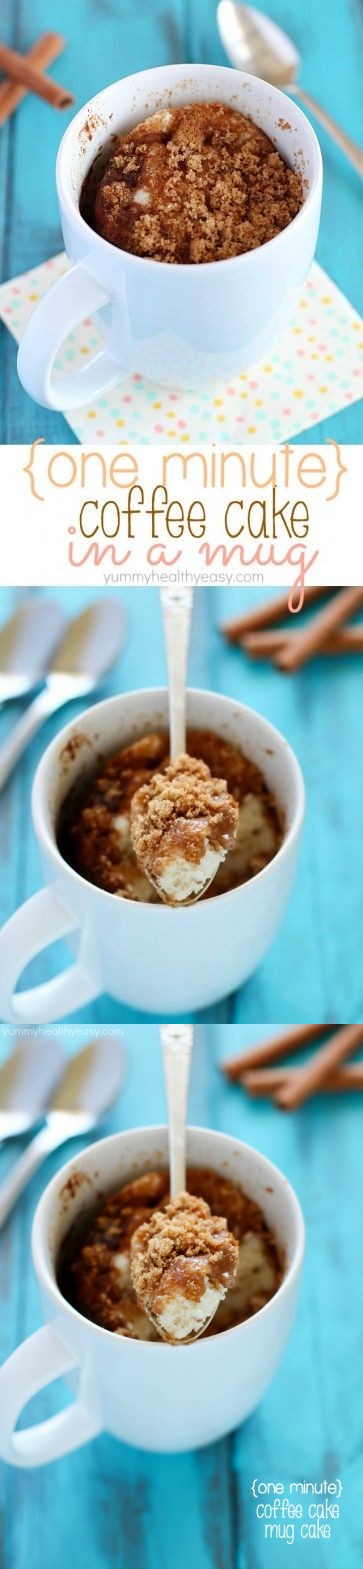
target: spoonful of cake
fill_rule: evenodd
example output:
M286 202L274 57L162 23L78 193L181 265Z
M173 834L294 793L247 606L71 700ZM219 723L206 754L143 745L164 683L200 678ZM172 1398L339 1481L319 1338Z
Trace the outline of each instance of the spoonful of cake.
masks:
M235 840L238 822L238 805L228 791L226 781L212 777L207 764L188 756L186 749L186 678L192 599L191 590L167 590L162 595L162 602L168 673L170 744L171 762L135 793L131 805L131 839L137 862L156 889L161 900L170 905L190 904L200 898L214 878L220 865Z
M169 1126L170 1202L153 1212L150 1219L137 1228L131 1239L130 1269L132 1283L139 1303L153 1323L162 1339L172 1344L187 1344L200 1336L208 1327L228 1289L235 1281L239 1249L238 1242L229 1231L223 1217L213 1215L208 1203L186 1191L186 1109L193 1033L192 1026L165 1025L161 1031Z

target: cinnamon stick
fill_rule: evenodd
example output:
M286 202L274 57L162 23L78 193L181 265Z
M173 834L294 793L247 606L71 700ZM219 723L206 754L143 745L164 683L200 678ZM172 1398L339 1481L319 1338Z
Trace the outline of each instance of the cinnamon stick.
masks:
M327 638L338 630L363 604L363 587L346 587L335 593L329 603L320 610L303 629L297 630L293 639L279 650L274 657L276 665L284 671L293 672L300 668L315 654L321 651Z
M334 1025L311 1024L298 1026L288 1029L270 1040L263 1042L232 1058L228 1059L220 1064L223 1072L232 1082L244 1076L245 1070L276 1062L291 1052L297 1051L302 1047L313 1042L321 1036L330 1033L334 1029Z
M239 642L246 632L272 626L291 614L288 609L288 590L275 600L270 600L254 607L249 611L221 625L220 631L232 643ZM304 598L302 610L330 592L329 588L318 586L306 586L304 590Z
M65 89L48 77L34 66L26 55L21 54L0 42L0 70L4 71L5 75L17 84L24 86L53 106L62 109L69 107L74 101L73 96Z
M249 1070L240 1080L242 1087L254 1098L261 1098L273 1095L284 1084L290 1084L294 1083L299 1070L294 1067L282 1067L278 1066ZM350 1063L333 1070L319 1088L319 1093L332 1093L340 1091L351 1091L363 1089L363 1062Z
M247 654L254 658L267 659L277 653L280 649L290 646L296 635L295 630L285 629L250 632L242 639L242 646ZM328 637L319 651L319 655L328 655L346 652L363 652L363 624L351 626L344 626Z
M47 69L62 52L65 46L65 40L61 35L53 32L48 32L40 36L27 52L26 58L41 70ZM28 88L15 82L3 81L0 85L0 125L5 123L28 93Z
M363 1043L363 1024L340 1027L337 1031L324 1046L310 1057L307 1063L296 1071L293 1082L286 1082L276 1092L274 1097L278 1105L287 1110L297 1109L301 1105L328 1079L330 1074Z
M35 66L39 66L39 71L46 71L47 66L51 66L64 49L64 38L61 38L61 33L42 33L41 38L36 39L35 44L31 44L31 49L28 49L26 58ZM27 94L29 89L16 82L1 82L0 87L0 126L5 126L5 121L11 116Z

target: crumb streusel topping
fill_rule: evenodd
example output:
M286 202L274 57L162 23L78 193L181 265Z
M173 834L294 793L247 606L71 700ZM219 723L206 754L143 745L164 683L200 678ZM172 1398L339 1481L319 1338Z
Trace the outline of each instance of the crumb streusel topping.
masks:
M133 1179L100 1202L97 1212L86 1217L80 1233L78 1228L65 1238L58 1267L59 1284L64 1295L80 1313L100 1326L118 1335L144 1340L159 1341L159 1331L138 1299L131 1277L131 1251L134 1235L146 1226L148 1235L151 1221L163 1215L170 1202L168 1171L147 1170L144 1175ZM215 1260L219 1269L224 1233L238 1245L238 1260L235 1278L218 1305L210 1327L203 1331L207 1335L231 1328L261 1309L279 1287L282 1269L274 1240L259 1205L235 1183L211 1169L191 1167L187 1172L188 1198L194 1195L196 1204L203 1201L215 1224L217 1217L221 1217L223 1231L215 1236ZM193 1268L193 1260L190 1254L189 1269Z
M98 770L78 786L76 796L66 798L58 828L58 842L65 859L84 877L110 893L139 902L158 902L159 896L154 885L138 863L131 840L131 808L133 799L143 786L149 785L155 774L165 773L170 763L168 733L160 731L146 734L99 762ZM259 768L232 743L208 730L187 729L187 747L189 760L195 758L206 765L214 780L219 780L237 805L238 819L236 835L208 890L201 897L218 894L237 886L262 869L278 851L282 835L277 808Z
M95 230L115 246L138 255L169 263L201 263L222 260L258 248L281 232L297 214L304 200L300 176L288 167L265 132L246 116L220 102L200 102L155 113L119 139L96 191L92 220Z

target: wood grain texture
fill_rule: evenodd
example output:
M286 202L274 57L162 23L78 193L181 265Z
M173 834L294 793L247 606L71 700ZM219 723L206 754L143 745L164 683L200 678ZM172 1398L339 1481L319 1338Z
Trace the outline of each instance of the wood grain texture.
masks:
M45 0L33 0L30 14L26 0L2 0L1 36L8 45L24 50L53 20L69 42L61 62L61 78L75 95L77 109L101 86L121 75L170 61L221 62L225 59L215 23L215 0L140 0L136 7L128 0L70 0L58 0L56 18L50 18ZM0 181L4 195L0 223L1 278L5 279L31 267L60 250L61 240L54 181L54 165L59 140L67 121L43 104L27 99L0 136ZM361 68L363 29L361 6L336 0L332 27L330 0L303 7L295 0L287 9L285 0L270 0L269 13L292 33L303 60L301 80L357 140L363 141L361 94ZM359 310L363 309L362 271L363 221L360 180L328 138L321 132L325 172L323 211L317 258ZM2 386L0 437L1 442L28 442L41 433L47 442L76 442L61 415L36 408L19 385L16 372L16 347L3 327L0 334L0 367ZM330 436L343 442L358 442L362 437L362 410L354 406L315 427L311 439L321 443ZM54 76L59 79L60 66L55 65ZM302 431L299 442L307 439Z
M307 1223L307 1250L300 1306L290 1344L274 1384L246 1425L225 1440L198 1453L172 1457L153 1456L131 1450L105 1435L74 1455L39 1471L16 1473L0 1465L0 1539L3 1545L2 1569L63 1569L67 1562L80 1569L158 1569L282 1569L287 1544L265 1542L251 1502L252 1479L292 1481L342 1477L341 1517L329 1542L311 1543L311 1559L322 1569L361 1569L363 1536L361 1401L357 1372L362 1356L363 1289L355 1251L360 1222L361 1160L361 1110L356 1100L314 1102L289 1120L275 1107L252 1104L218 1072L218 1061L260 1039L261 1023L251 1026L210 1026L197 1029L191 1084L190 1121L213 1126L255 1145L282 1168L297 1190ZM68 1156L67 1150L52 1157L39 1173L0 1240L0 1360L41 1323L39 1299L30 1256L30 1231L34 1209L46 1182ZM157 1027L127 1026L125 1033L129 1070L125 1090L107 1125L109 1131L165 1120L165 1107ZM32 1402L26 1420L46 1418L67 1399L60 1383ZM307 1569L308 1546L296 1541L291 1556L296 1569ZM87 1042L89 1031L71 1030L64 1046L71 1051ZM9 1037L0 1028L0 1055L9 1050ZM8 1157L1 1153L0 1178Z
M223 1000L205 1019L228 1022L299 1023L360 1022L363 1017L362 933L363 839L358 829L361 807L363 736L363 664L361 656L317 660L291 678L272 667L249 661L240 650L229 647L216 628L267 591L252 589L198 589L192 626L190 684L220 691L260 711L284 733L299 757L307 788L307 814L297 880L283 925L259 970L235 996ZM30 792L35 769L46 745L72 714L65 709L38 735L0 799L0 924L41 884L40 863L30 819ZM165 666L158 596L155 590L130 589L122 595L128 619L128 638L123 656L107 685L107 693L165 683ZM143 1016L129 1012L106 996L77 1015L78 1022L138 1022ZM40 982L56 972L66 953L60 944L32 963L27 972L28 984ZM90 599L90 591L73 588L56 592L70 615ZM15 603L14 591L0 591L1 620ZM0 740L17 710L0 713Z

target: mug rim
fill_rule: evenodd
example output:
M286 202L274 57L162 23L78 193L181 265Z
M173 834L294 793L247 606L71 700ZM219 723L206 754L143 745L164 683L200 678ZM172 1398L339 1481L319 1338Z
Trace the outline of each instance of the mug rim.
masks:
M202 1136L206 1133L216 1141L233 1148L259 1158L265 1167L267 1176L282 1183L295 1225L295 1237L292 1257L274 1294L255 1314L235 1325L205 1338L201 1337L185 1346L174 1346L162 1341L154 1342L142 1341L126 1336L115 1336L114 1332L85 1317L62 1293L56 1279L55 1268L53 1274L45 1254L46 1241L43 1236L43 1223L47 1218L47 1208L53 1197L57 1200L60 1177L66 1182L68 1174L82 1166L83 1161L96 1150L101 1155L106 1145L116 1144L130 1135L136 1134L140 1136L140 1143L145 1134L153 1133L157 1138L168 1133L167 1124L151 1124L143 1127L122 1130L95 1141L64 1164L48 1183L37 1205L32 1225L31 1238L31 1249L33 1264L39 1283L57 1307L61 1306L74 1319L107 1340L120 1340L138 1348L145 1356L155 1344L165 1354L182 1350L190 1352L200 1345L210 1345L211 1341L221 1341L247 1328L250 1323L267 1315L275 1302L285 1296L298 1277L304 1260L306 1232L303 1212L295 1190L280 1168L261 1151L232 1135L207 1127L187 1125L187 1134Z
M151 268L170 274L175 268L184 275L193 276L206 273L215 268L231 268L237 264L252 265L255 252L271 254L271 248L283 243L289 231L301 223L321 184L323 169L322 154L317 136L308 118L298 104L293 104L299 126L306 135L312 155L311 185L297 214L277 235L253 250L212 262L188 263L171 263L137 255L113 244L91 227L82 216L78 205L69 194L69 182L64 180L63 162L74 134L80 135L80 122L94 112L94 105L112 95L117 87L127 82L131 83L162 74L172 79L181 72L188 71L191 78L212 72L219 76L228 74L228 79L235 78L238 83L258 84L260 89L266 87L282 113L284 103L288 105L291 113L291 100L283 90L250 73L244 72L228 66L175 62L170 65L151 67L118 79L92 96L73 118L64 133L59 146L56 161L56 181L58 198L69 220L79 222L82 233L91 234L96 245L107 253L119 253L124 262L138 264L139 268Z
M41 849L57 866L80 885L105 901L115 901L114 893L93 884L73 867L62 855L57 844L55 824L51 833L45 820L45 806L43 800L44 775L52 762L52 752L57 750L63 736L63 744L67 744L66 737L76 724L80 726L91 715L96 717L99 710L145 695L157 701L167 693L167 687L151 687L115 694L88 707L62 728L48 745L41 758L34 777L31 796L31 807L34 830ZM283 749L296 788L296 800L293 818L280 846L270 861L244 883L218 894L210 895L207 904L211 905L240 895L242 889L265 879L271 868L284 858L301 831L305 809L305 786L301 766L293 749L280 731L263 715L250 707L220 693L215 693L207 689L187 687L187 696L220 698L229 708L237 709L243 714L261 721L281 751ZM157 912L156 920L163 918L167 907L162 902L147 904L148 912ZM200 900L188 905L174 908L174 914L179 916L200 906L204 902ZM145 903L140 900L140 908L145 910ZM133 903L124 899L121 903ZM61 758L57 755L58 766Z

